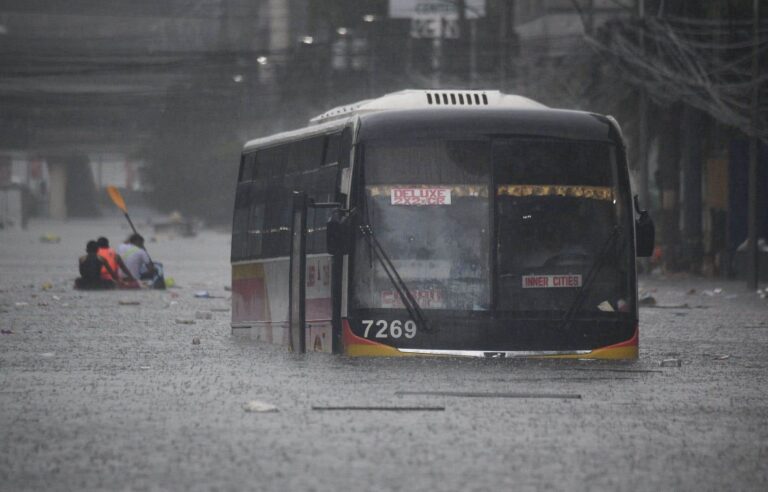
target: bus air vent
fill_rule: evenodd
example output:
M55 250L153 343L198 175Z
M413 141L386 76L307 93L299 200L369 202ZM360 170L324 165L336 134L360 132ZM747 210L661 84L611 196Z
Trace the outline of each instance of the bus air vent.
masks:
M485 106L489 105L488 97L485 93L471 92L448 92L426 91L427 104L434 106Z

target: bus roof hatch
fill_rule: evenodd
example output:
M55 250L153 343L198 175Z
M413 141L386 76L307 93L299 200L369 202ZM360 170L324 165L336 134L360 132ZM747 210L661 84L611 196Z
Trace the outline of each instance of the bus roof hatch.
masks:
M310 119L310 124L319 124L364 113L400 109L410 109L444 107L448 108L465 107L489 107L515 109L549 109L545 105L523 96L504 94L497 90L420 90L406 89L398 92L387 94L378 98L359 101L348 105L339 106Z

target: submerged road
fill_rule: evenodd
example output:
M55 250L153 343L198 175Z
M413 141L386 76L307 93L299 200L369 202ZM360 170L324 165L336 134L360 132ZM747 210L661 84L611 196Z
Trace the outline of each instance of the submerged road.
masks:
M128 234L117 218L88 222L33 222L27 231L0 231L0 487L4 490L463 490L768 490L768 302L738 283L691 279L643 279L640 286L656 298L657 307L641 309L641 356L636 363L433 359L355 359L317 354L296 357L282 348L230 336L228 235L206 231L194 239L160 239L147 245L153 257L163 262L179 287L165 291L76 292L70 289L86 239L105 234L116 244ZM276 406L277 413L246 412L243 406L254 399ZM418 411L359 410L363 407L429 407ZM38 239L47 232L61 237L60 243L43 243ZM660 365L666 359L680 360L680 367ZM207 290L213 298L194 298L199 290Z

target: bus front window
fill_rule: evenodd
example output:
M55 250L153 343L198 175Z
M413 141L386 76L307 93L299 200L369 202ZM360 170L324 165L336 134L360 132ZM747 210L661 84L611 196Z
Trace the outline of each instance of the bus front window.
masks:
M630 311L629 272L632 260L626 243L630 233L626 193L621 192L618 184L615 149L607 143L538 139L499 139L494 142L493 159L496 188L496 222L498 285L497 310L511 312L561 313L568 310L593 268L594 282L587 288L585 301L578 311L601 312Z
M417 140L413 141L374 141L365 143L363 153L363 183L360 207L363 221L368 223L405 283L422 309L471 310L489 310L489 185L490 142L478 140ZM354 260L353 304L358 308L403 308L396 290L362 238L358 238Z

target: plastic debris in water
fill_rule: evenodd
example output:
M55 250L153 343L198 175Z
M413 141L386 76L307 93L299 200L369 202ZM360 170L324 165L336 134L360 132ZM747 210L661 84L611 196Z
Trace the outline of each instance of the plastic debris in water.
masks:
M50 282L46 282L42 284L41 289L45 291L53 288L53 284Z
M193 345L200 345L201 342L199 337L193 337L192 342Z
M253 400L246 403L242 408L247 412L258 413L262 413L277 412L278 410L276 406L268 403L256 400Z
M210 298L211 296L209 292L205 290L203 290L195 292L194 297L197 298Z
M17 307L23 307L28 306L28 303L26 302L16 302L15 305Z
M177 319L175 320L176 324L181 324L190 325L195 324L195 321L190 319Z
M121 300L120 302L119 300L119 305L127 306L140 305L140 302L138 301L131 301Z
M61 240L60 236L50 233L48 233L43 235L39 238L40 242L45 243L53 243L51 244L59 243Z
M607 312L614 312L614 309L608 300L601 302L597 307L600 311Z
M724 354L720 355L718 355L714 356L714 360L726 360L730 358L730 355Z
M0 333L4 335L10 335L15 333L11 330L7 329L2 329L1 331L0 329Z

